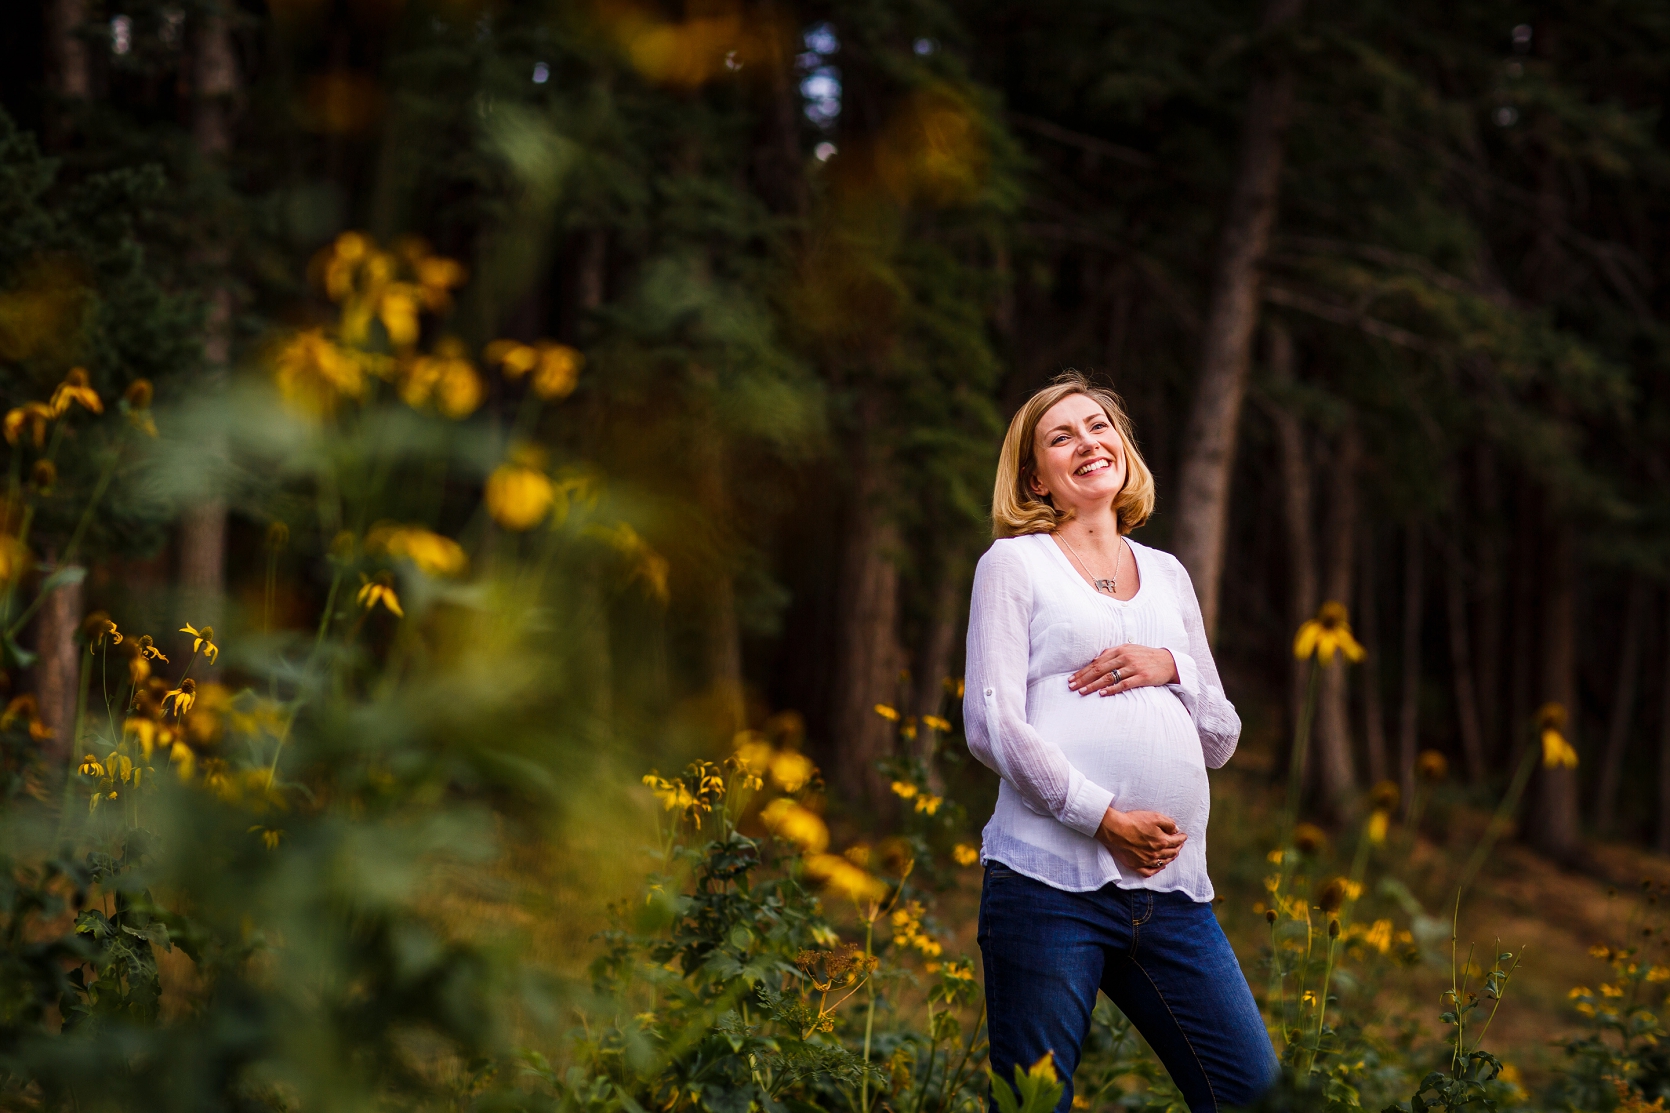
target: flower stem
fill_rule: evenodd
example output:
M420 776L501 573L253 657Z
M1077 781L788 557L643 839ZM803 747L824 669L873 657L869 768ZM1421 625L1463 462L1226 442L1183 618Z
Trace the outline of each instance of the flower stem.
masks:
M1304 703L1295 731L1295 736L1291 750L1289 778L1282 842L1283 847L1290 841L1298 820L1304 764L1319 694L1319 684L1322 666L1314 660L1309 665L1310 671Z

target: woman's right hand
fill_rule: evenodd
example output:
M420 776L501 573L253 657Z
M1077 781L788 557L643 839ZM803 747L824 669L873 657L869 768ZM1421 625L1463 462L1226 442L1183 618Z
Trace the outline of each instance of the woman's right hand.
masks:
M1131 870L1141 877L1151 877L1167 867L1176 858L1187 838L1170 817L1153 811L1120 812L1110 807L1105 814L1095 837L1112 855L1121 868Z

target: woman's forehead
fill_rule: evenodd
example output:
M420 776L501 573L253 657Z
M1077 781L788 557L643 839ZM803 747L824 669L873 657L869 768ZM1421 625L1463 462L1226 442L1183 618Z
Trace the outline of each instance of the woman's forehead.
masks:
M1097 416L1107 417L1105 409L1096 399L1087 394L1077 393L1060 400L1042 415L1034 431L1035 435L1063 425L1073 426L1089 418Z

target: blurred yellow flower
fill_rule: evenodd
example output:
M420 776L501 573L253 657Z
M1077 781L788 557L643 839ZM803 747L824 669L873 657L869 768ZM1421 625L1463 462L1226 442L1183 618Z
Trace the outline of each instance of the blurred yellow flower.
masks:
M259 825L254 825L248 828L249 833L258 833L267 850L276 850L285 831L278 829L274 829Z
M1551 769L1559 767L1576 768L1579 761L1576 751L1558 730L1550 728L1542 731L1541 738L1543 766Z
M891 706L877 702L874 706L875 713L887 720L897 722L900 718L900 713Z
M501 340L490 343L483 354L488 362L498 364L507 379L516 380L532 371L531 386L535 394L544 399L561 399L572 393L577 384L578 375L586 358L574 348L546 340L531 345L512 340Z
M390 575L386 571L377 573L375 579L361 575L362 585L357 594L356 600L359 606L368 611L380 603L389 611L398 617L404 617L402 609Z
M1377 810L1371 814L1366 827L1366 836L1371 844L1378 845L1384 843L1388 832L1389 818L1386 812Z
M874 903L885 899L889 890L888 885L868 871L856 865L843 856L821 853L808 857L805 866L806 874L831 891L847 897L855 903Z
M611 526L593 525L584 531L587 535L600 538L632 562L632 578L640 579L655 597L664 602L668 599L668 583L669 565L666 559L650 548L628 523L618 522Z
M924 793L915 798L914 810L919 813L925 813L930 816L935 814L943 802L941 797Z
M797 791L810 781L816 772L816 767L811 760L799 752L786 750L778 752L772 759L770 769L772 778L783 791L792 793Z
M1618 998L1624 996L1624 991L1619 987L1608 984L1603 984L1600 988L1603 996L1611 998Z
M27 424L30 428L32 440L36 448L44 447L46 424L55 416L49 407L39 402L30 402L9 411L4 418L3 430L6 441L16 446L23 427Z
M530 530L546 517L554 501L555 489L549 477L536 468L515 463L505 463L496 468L488 478L485 490L486 504L494 520L507 529L522 531Z
M478 408L483 398L483 386L475 368L465 356L463 346L456 339L446 338L438 343L433 354L417 356L399 363L397 389L403 401L416 409L433 401L438 411L448 418L457 419L467 416Z
M968 867L977 864L980 856L979 849L973 845L959 843L953 848L952 857L959 866Z
M739 732L733 739L735 746L733 758L741 769L757 774L763 774L769 771L774 752L769 742L757 731L748 730Z
M451 300L450 291L462 285L467 280L467 270L461 263L449 258L431 255L417 259L413 268L421 286L426 307L433 311L445 310Z
M195 769L196 756L192 750L182 742L174 742L170 752L170 762L176 766L176 771L181 781L189 781Z
M1439 751L1429 749L1421 752L1417 760L1416 773L1421 780L1431 783L1435 783L1444 779L1448 772L1447 758Z
M949 733L952 729L952 724L947 720L941 717L934 715L924 715L921 720L923 724L941 733Z
M1294 641L1293 652L1296 659L1303 660L1314 655L1322 665L1331 665L1340 651L1352 662L1362 661L1366 653L1354 638L1349 625L1347 608L1336 600L1323 603L1316 616L1302 624Z
M798 846L806 854L821 854L828 846L829 836L827 827L819 816L789 798L777 798L761 811L761 822L774 834Z
M457 542L419 526L404 526L390 522L379 522L366 534L365 547L368 552L386 555L391 558L407 560L430 576L457 576L467 568L468 558Z
M212 665L218 657L219 648L213 641L214 632L212 626L206 626L199 631L188 623L179 630L193 636L193 653L201 652Z
M1575 999L1593 996L1593 991L1585 986L1578 986L1571 989L1568 993L1568 999Z
M53 731L40 719L38 702L34 694L25 694L14 697L8 704L3 715L0 715L0 730L11 729L20 718L24 723L31 738L37 741L44 741L53 737Z
M918 791L916 786L908 782L895 780L891 784L891 791L896 795L907 800L917 795Z
M56 417L66 413L73 402L94 413L103 413L103 406L98 394L91 388L87 370L77 367L68 372L63 382L55 389L49 404L52 416Z
M409 348L417 341L420 331L419 317L421 292L419 288L407 283L392 283L381 295L378 301L377 314L384 327L392 346L399 349Z
M87 753L78 768L78 772L83 775L103 777L106 771L103 765L99 763L95 755Z
M31 483L38 490L45 493L55 486L57 478L57 470L55 465L50 459L40 458L35 461L31 469Z
M365 392L365 367L363 361L325 336L321 329L312 329L293 335L278 352L275 362L278 387L285 400L306 412L319 416L327 415L333 411L339 398L360 398Z

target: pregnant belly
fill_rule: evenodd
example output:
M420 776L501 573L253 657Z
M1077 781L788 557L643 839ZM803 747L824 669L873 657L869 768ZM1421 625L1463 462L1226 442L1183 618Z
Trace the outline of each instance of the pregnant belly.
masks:
M1065 679L1061 680L1062 693L1044 692L1029 709L1029 719L1042 736L1058 744L1070 762L1090 780L1115 794L1114 806L1120 810L1153 810L1169 816L1188 834L1204 836L1211 794L1201 747L1192 719L1178 698L1166 688L1139 688L1113 697L1081 696L1065 691Z

